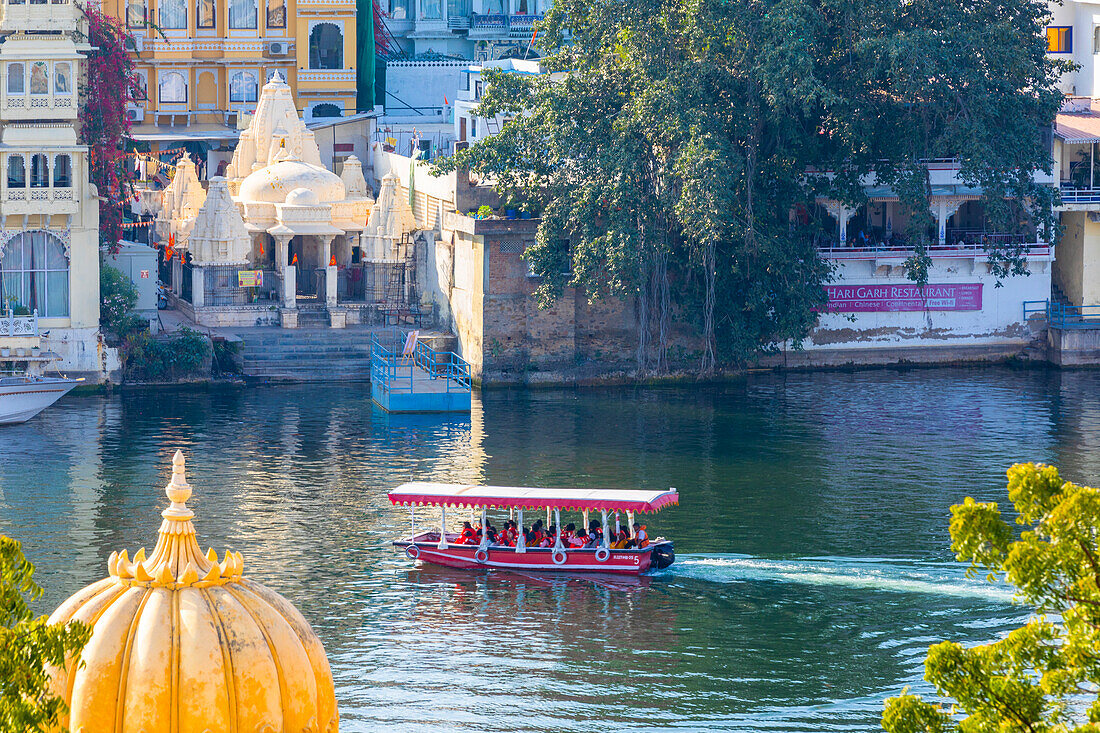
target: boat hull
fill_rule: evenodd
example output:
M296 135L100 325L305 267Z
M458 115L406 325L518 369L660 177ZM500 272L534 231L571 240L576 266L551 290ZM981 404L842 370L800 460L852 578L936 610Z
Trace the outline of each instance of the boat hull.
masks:
M603 573L637 575L648 571L653 563L653 551L658 543L643 549L630 549L622 550L572 549L565 551L555 551L551 548L529 548L524 552L516 552L515 548L501 547L480 548L476 545L464 545L450 544L442 549L436 542L401 540L394 542L394 546L403 549L409 559L460 569L498 569L520 571L579 573Z
M40 380L29 379L16 381L11 379L0 380L0 425L22 423L32 418L53 404L83 380L77 379L47 378Z

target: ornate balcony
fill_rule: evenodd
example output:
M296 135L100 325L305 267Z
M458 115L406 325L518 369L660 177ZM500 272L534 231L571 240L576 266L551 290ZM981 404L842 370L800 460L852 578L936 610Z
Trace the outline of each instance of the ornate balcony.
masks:
M33 0L29 3L25 0L0 0L0 32L14 32L18 31L31 32L51 31L58 32L72 32L77 30L79 12L73 0Z

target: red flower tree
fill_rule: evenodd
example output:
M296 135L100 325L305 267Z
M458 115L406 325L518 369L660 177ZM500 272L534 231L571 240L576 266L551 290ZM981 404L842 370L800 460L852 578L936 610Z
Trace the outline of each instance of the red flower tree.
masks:
M127 102L132 99L139 88L132 60L125 45L129 35L119 20L105 15L98 9L89 5L82 9L88 22L88 42L93 48L88 57L81 112L81 139L89 148L91 179L96 186L100 197L100 241L115 251L122 236L123 207L131 193L132 175L125 164L126 142L131 128L125 112Z

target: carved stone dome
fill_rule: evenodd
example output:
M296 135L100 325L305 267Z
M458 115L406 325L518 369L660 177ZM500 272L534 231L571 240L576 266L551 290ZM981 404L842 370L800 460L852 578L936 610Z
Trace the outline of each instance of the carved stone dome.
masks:
M108 562L109 577L74 594L52 614L51 624L77 619L92 626L92 637L78 659L70 660L65 669L51 669L54 688L71 709L62 730L87 733L115 731L201 733L208 731L334 733L339 722L330 668L321 642L295 607L277 593L242 577L244 563L240 553L226 551L221 562L212 548L204 555L197 544L191 510L184 506L192 491L184 476L184 458L178 450L173 460L173 477L165 490L172 504L164 511L157 543L149 558L142 547L131 560L126 552L112 553Z
M312 191L320 202L344 201L346 195L344 182L335 174L323 168L298 160L283 159L249 174L241 183L238 196L245 202L283 203L291 192L301 187Z
M296 188L289 193L286 198L285 203L289 205L302 206L315 206L319 204L318 196L311 190L304 188Z

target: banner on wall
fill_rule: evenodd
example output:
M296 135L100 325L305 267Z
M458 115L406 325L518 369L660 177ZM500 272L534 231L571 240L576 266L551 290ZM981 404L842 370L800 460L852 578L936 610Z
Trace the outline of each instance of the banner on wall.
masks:
M263 283L262 270L242 270L237 272L238 276L238 286L242 288L253 287L262 287Z
M921 288L915 284L851 285L826 285L829 312L887 312L932 311L973 311L982 309L982 283L968 283L936 284L930 283Z

